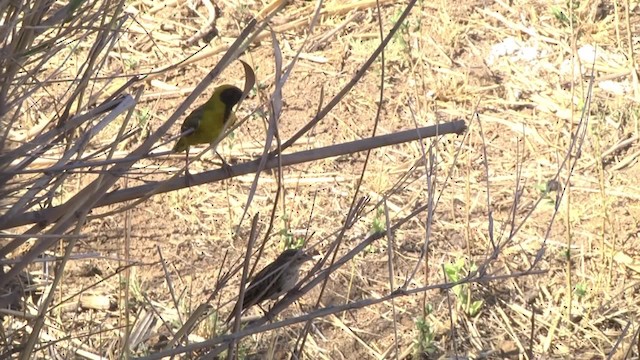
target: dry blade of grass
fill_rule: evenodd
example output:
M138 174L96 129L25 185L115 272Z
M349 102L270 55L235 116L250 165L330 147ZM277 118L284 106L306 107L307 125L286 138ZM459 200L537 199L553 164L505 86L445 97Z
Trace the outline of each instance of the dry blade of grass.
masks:
M387 302L394 298L398 298L426 291L440 289L448 289L456 285L467 283L480 282L484 283L494 281L501 281L506 279L537 275L543 273L543 271L528 271L526 272L494 277L488 276L484 276L476 279L470 278L458 283L435 284L409 290L397 290L392 293L376 299L371 298L343 305L330 306L318 309L303 315L272 323L268 323L265 317L253 322L251 326L246 327L235 333L220 336L216 338L185 346L167 350L139 358L142 360L151 360L160 359L167 356L172 356L218 345L214 350L207 354L207 356L214 356L219 354L226 349L227 344L231 341L238 340L253 334L257 334L295 324L309 321L313 319L320 318L350 310L365 308L377 304ZM275 313L273 308L269 313ZM288 295L284 300L288 300ZM280 303L275 305L280 307Z
M430 137L447 134L460 134L466 130L465 120L459 120L453 122L406 131L330 146L323 148L282 155L265 163L265 169L277 168L281 164L285 166L346 154L356 153L356 152ZM177 177L172 180L164 181L161 185L155 184L143 185L123 190L117 190L108 194L95 204L97 206L104 206L131 200L145 196L151 192L159 193L171 191L186 187L184 177ZM8 221L0 228L11 228L41 221L50 221L56 217L61 209L57 207L44 210L26 213L19 218ZM194 186L229 178L229 174L222 169L209 171L194 175L190 186ZM243 164L232 166L231 171L235 177L256 172L261 160L255 160ZM158 191L159 187L163 191Z
M7 268L37 278L34 264L65 263L63 280L44 277L38 288L66 295L55 301L42 296L39 313L16 316L15 310L4 309L7 335L0 345L9 353L29 341L21 357L54 356L118 357L128 351L133 356L200 356L206 347L214 355L235 348L225 356L285 358L295 354L321 358L478 356L538 358L636 356L638 333L631 325L639 307L633 302L637 214L636 198L638 115L634 105L638 87L632 38L638 23L627 5L559 4L548 6L496 3L416 4L408 16L401 17L407 5L370 1L298 3L222 3L216 20L223 36L198 50L181 42L203 26L202 5L132 3L91 1L45 7L35 1L29 14L9 7L0 10L0 19L17 30L0 29L0 61L8 76L2 97L0 173L1 281ZM212 182L230 178L203 155L198 185L185 190L175 156L155 151L173 140L166 127L187 109L171 97L204 90L196 86L254 14L266 15L234 53L251 57L258 85L241 110L246 120L264 119L264 129L255 121L240 122L221 150L245 159L232 168L245 174L241 181ZM298 286L263 317L233 332L197 323L207 311L227 314L245 278L242 267L256 258L268 259L283 246L302 243L324 255ZM120 327L106 310L73 310L67 300L117 287L121 264L130 269L133 292L118 294ZM128 119L115 110L131 92L142 93L149 80L156 80L172 92L136 98ZM464 138L443 135L442 118L471 118ZM392 136L369 138L373 127L388 135L409 128L415 134L398 143ZM379 62L381 23L395 29L384 46L384 62ZM65 235L78 224L83 207L93 208L77 237ZM261 233L250 236L242 219L257 216ZM231 83L242 77L238 66L228 67L220 80ZM507 39L514 39L517 53L493 54ZM422 137L425 124L441 124L435 140ZM145 260L151 248L161 252L167 265ZM48 242L62 244L39 258L32 258ZM86 265L99 269L86 280L77 268ZM150 134L155 139L148 151L135 152ZM246 252L247 240L262 235L255 250ZM339 325L320 320L344 312ZM68 252L111 254L84 259ZM605 89L616 84L626 92L615 95ZM526 49L536 56L534 62L521 57ZM450 273L454 264L460 264L455 281ZM155 343L143 335L172 340ZM28 339L18 329L35 330ZM357 339L341 329L357 329ZM193 291L211 285L212 293ZM309 151L293 153L291 144ZM596 52L585 56L589 44Z
M56 232L65 231L67 226L77 220L73 214L81 207L87 211L95 206L94 205L100 198L120 177L118 174L125 173L134 161L114 165L113 167L101 174L100 178L80 191L63 206L63 212L58 214L55 218L50 220L57 222L51 231ZM220 73L230 59L231 52L228 51L226 61L222 59L218 66L211 71L209 77L202 81L193 93L188 97L180 108L178 108L172 117L140 146L132 154L132 158L141 158L143 154L148 153L149 149L168 128L195 98L208 84L214 78ZM15 266L8 272L5 279L10 278L20 271L41 252L50 247L54 243L51 241L39 241L41 242L23 257L23 263ZM18 244L0 249L0 257L4 257L10 251L16 248ZM18 210L9 216L3 215L2 224L12 218L18 217ZM37 225L31 232L35 232L44 225ZM230 49L234 49L240 45L241 41L236 41L236 45ZM253 27L249 26L244 30L249 33ZM4 280L0 280L0 285L4 284Z

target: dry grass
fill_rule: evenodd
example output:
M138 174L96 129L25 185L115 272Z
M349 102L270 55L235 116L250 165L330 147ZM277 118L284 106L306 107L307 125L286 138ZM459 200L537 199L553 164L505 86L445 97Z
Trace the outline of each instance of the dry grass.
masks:
M0 96L0 200L2 356L30 358L200 357L285 359L295 354L309 359L372 358L640 358L638 299L640 192L634 182L640 177L637 60L638 6L625 3L486 3L469 1L461 4L376 1L326 2L220 2L204 2L73 2L65 7L40 1L0 5L3 86ZM214 83L243 84L245 71L236 58L246 61L256 74L256 86L237 112L244 121L217 149L233 165L231 178L208 149L190 167L195 176L191 187L185 187L183 157L169 154L182 114L206 99ZM229 330L221 322L232 310L245 270L257 271L286 247L301 245L318 256L305 269L300 288L258 314L253 321ZM460 121L465 118L467 129L462 136ZM381 41L398 24L383 47ZM219 35L210 38L213 23Z

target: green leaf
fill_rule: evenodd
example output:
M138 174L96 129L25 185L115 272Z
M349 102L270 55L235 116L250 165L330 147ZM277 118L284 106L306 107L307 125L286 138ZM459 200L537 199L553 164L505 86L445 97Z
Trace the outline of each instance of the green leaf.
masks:
M479 312L483 305L483 300L476 300L478 301L474 301L469 308L468 314L473 317L475 317Z
M456 282L459 280L458 275L458 271L456 267L452 264L445 264L444 268L446 276L448 277L451 282Z

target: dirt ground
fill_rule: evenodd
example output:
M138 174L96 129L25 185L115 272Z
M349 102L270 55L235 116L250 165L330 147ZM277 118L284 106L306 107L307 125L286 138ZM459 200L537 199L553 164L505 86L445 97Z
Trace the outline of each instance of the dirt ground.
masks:
M354 199L369 198L359 218L344 232L337 255L342 256L372 234L409 216L409 220L390 235L375 241L332 274L323 290L317 285L273 320L294 318L318 309L354 303L354 309L315 318L302 352L305 359L467 358L600 359L639 358L640 191L635 182L640 177L637 100L629 54L638 48L638 5L628 10L630 30L608 3L578 4L572 29L564 17L567 3L460 2L418 3L385 50L384 65L379 57L363 77L329 114L285 154L373 137L419 127L465 119L468 132L373 149L368 158L364 151L281 168L279 195L277 169L261 172L254 195L249 201L255 173L157 195L126 211L123 203L94 209L74 252L100 255L68 263L57 301L74 304L89 293L110 299L110 309L80 309L73 305L58 316L55 334L73 337L102 357L116 357L127 321L137 326L146 315L154 319L130 354L141 357L157 352L199 305L208 301L223 319L232 311L240 282L240 272L232 276L221 290L215 287L220 276L242 264L254 215L259 226L255 248L266 242L258 270L289 246L302 245L320 259L332 247L345 223ZM270 23L286 68L300 48L304 49L283 87L278 133L283 142L291 137L349 82L380 43L380 25L385 36L408 4L380 0L380 15L375 2L364 1L326 2L312 33L308 28L316 2L291 2L273 17ZM129 76L185 59L206 44L201 40L190 46L180 44L206 23L208 8L199 1L161 7L144 1L129 3L126 10L135 20L122 35L120 52L105 68ZM241 56L256 72L256 87L235 113L246 121L219 145L218 152L231 166L253 160L262 155L278 57L269 32ZM223 56L222 51L144 80L134 124L144 130L120 150L129 151L163 123ZM240 359L288 359L305 324L298 323L242 338L237 348ZM266 8L267 3L227 1L217 3L216 24L219 34L202 52L230 43L253 15ZM167 179L184 167L183 154L144 159L118 185L118 190ZM582 115L590 83L578 73L591 68L584 58L575 72L565 69L577 50L597 43L599 52L588 120ZM189 345L223 334L213 328L217 312L213 311L192 331ZM244 85L244 71L239 62L233 62L213 84ZM218 157L208 153L189 167L193 174L221 167ZM178 132L182 116L155 151L169 151ZM356 306L360 301L385 297L400 287L409 293L367 306ZM605 81L623 82L632 90L622 95L606 91ZM471 283L454 287L446 284L480 267ZM66 188L70 196L93 178L86 176ZM425 210L411 216L411 212L433 200L432 217ZM195 101L190 110L208 99L212 85ZM630 33L632 48L615 38ZM557 175L558 191L545 192ZM518 46L500 53L510 38ZM308 274L313 264L307 263L300 273ZM441 284L423 292L410 290ZM262 315L256 306L246 314Z

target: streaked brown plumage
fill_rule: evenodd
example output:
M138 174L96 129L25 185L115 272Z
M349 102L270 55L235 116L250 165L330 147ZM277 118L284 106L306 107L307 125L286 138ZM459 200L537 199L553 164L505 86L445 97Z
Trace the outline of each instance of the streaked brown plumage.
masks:
M305 253L301 250L289 249L280 254L278 258L264 268L255 275L245 291L242 304L242 310L270 299L275 299L291 290L296 284L298 280L300 266L306 261L311 260L311 256ZM234 316L237 302L232 312L226 320L228 323Z

